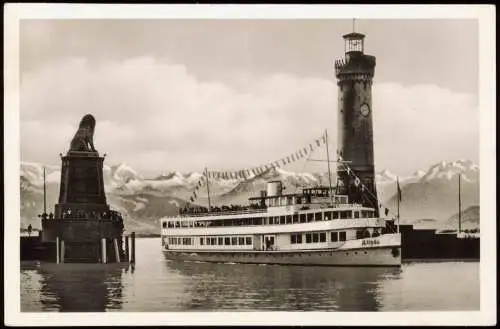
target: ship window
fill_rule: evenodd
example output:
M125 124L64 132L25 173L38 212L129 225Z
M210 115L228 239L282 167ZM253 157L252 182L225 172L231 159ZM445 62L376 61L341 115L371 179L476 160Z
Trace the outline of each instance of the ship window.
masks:
M229 237L225 237L224 240L224 245L230 245L230 238Z
M300 223L305 223L306 221L306 214L300 214Z
M302 244L303 240L302 239L302 234L298 234L297 237L297 244Z
M211 237L212 243L212 245L216 245L216 241L217 243L216 239L217 240L214 236L212 239Z
M252 243L252 238L251 237L247 237L245 238L246 242L246 245L251 245Z
M187 222L185 221L181 221L181 227L188 227Z
M204 239L202 236L200 239L200 245L204 245Z
M317 233L313 233L313 243L315 243L319 242L319 234Z
M302 201L301 197L297 197L296 200L296 204L301 204L302 202Z
M315 221L321 221L322 219L322 213L320 212L318 213L316 213L315 216Z
M162 224L162 228L164 228L164 230L167 226L167 222L163 222Z
M350 217L349 214L350 216L350 211L341 211L340 214L340 218L342 219L346 219Z
M336 211L332 212L331 211L331 216L332 220L334 219L338 219L339 217L339 213Z
M356 233L356 239L362 239L363 237L363 231L361 230L357 230Z
M311 243L312 241L312 236L309 232L307 235L306 233L306 243Z
M325 232L321 232L320 234L319 232L319 242L326 242L326 234Z
M237 237L231 237L231 245L237 245Z
M309 213L308 215L307 213L307 222L311 222L313 220L313 216L314 214L313 213Z
M177 228L180 227L180 224L177 220L175 223L175 227Z
M217 245L218 244L219 245L223 245L223 238L222 237L218 237Z
M331 232L331 242L337 242L338 240L338 232Z
M239 237L238 240L238 244L240 245L244 245L245 244L244 237Z
M289 237L291 237L291 244L296 244L297 242L296 241L296 237L298 237L294 234L293 234Z
M287 215L286 218L286 224L291 224L292 222L292 216L291 215Z
M292 222L294 223L298 223L299 221L299 216L298 214L294 214L292 217Z
M284 216L280 216L280 224L286 224L286 217Z
M339 232L339 240L342 241L346 241L346 233L345 231L343 232Z
M359 217L359 212L358 211L354 211L353 214L354 214L354 218L359 218L360 216Z

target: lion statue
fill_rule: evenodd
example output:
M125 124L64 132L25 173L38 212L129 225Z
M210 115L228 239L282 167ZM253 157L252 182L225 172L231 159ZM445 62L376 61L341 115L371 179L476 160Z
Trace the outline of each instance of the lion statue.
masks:
M96 121L92 115L88 114L81 119L78 130L72 140L70 144L70 151L96 152L97 152L94 147L93 142L93 138Z

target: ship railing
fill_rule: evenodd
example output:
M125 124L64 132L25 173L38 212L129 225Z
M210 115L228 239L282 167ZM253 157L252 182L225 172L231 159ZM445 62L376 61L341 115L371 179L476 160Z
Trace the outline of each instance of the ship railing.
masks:
M179 214L179 215L174 217L201 217L211 216L232 215L248 214L259 213L264 213L268 210L266 209L250 209L246 210L237 210L219 211L188 213Z

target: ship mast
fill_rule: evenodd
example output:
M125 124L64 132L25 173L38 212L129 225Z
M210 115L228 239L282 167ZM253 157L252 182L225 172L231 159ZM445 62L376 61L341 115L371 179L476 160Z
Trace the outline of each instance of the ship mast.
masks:
M211 210L210 193L209 187L208 172L207 168L205 166L205 175L207 187L207 191L208 205L208 212L212 211Z
M329 155L328 138L327 131L325 128L325 141L327 157L328 169L329 187L329 194L331 199L332 207L334 202L333 203L332 185L331 179L330 162Z
M43 213L46 214L46 178L45 165L43 168L43 194L44 198L43 209L44 209Z
M461 232L461 174L459 174L458 177L458 209L459 207L458 216L458 234L462 233Z

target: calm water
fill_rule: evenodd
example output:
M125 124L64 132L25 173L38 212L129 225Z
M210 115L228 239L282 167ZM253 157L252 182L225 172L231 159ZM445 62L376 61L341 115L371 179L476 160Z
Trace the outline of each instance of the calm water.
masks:
M479 310L479 262L415 263L403 265L401 269L387 268L360 268L231 264L218 264L166 261L160 251L161 242L159 238L136 240L136 264L134 269L127 266L93 264L89 265L21 263L21 311L219 311L223 310L242 311L261 311L268 310L291 311L299 310L310 311L396 311Z

